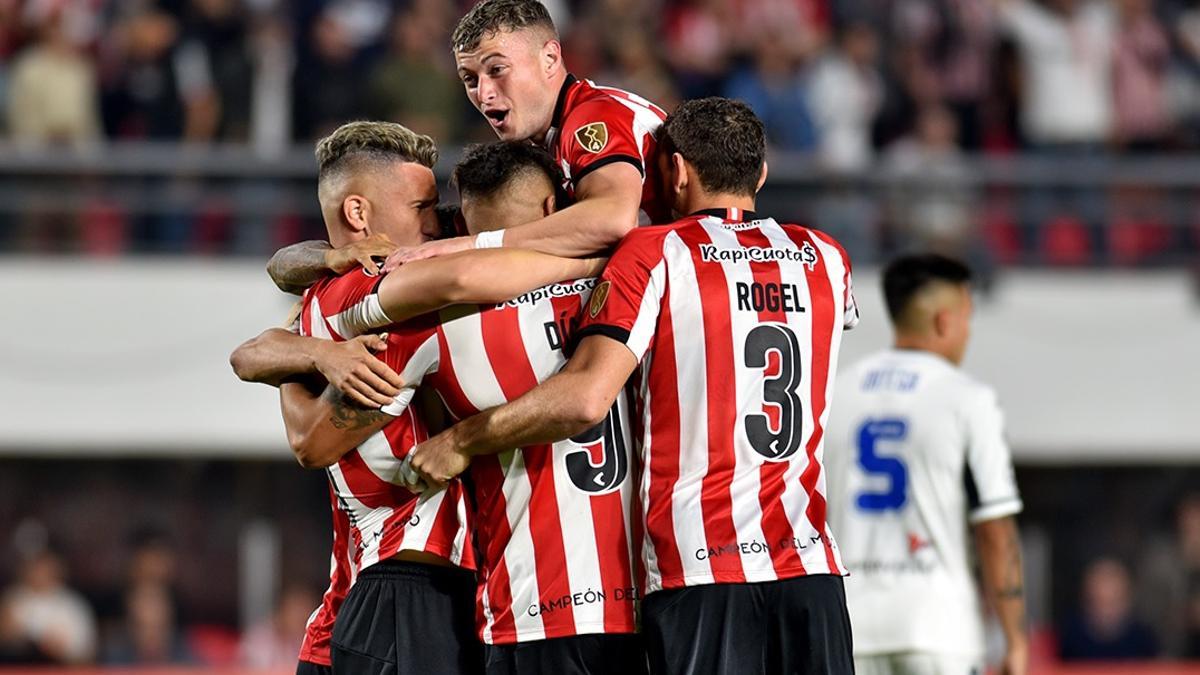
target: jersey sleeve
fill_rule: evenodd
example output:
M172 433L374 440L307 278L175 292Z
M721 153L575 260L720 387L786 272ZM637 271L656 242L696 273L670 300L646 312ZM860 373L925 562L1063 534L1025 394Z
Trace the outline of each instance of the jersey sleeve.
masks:
M972 524L1016 514L1022 510L1022 504L1016 484L1010 450L1003 436L1003 415L993 390L981 387L977 394L967 399L966 418L968 444L964 480L968 498L968 518Z
M347 340L391 323L383 311L378 294L378 287L384 277L368 275L361 267L337 277L320 282L311 290L330 332L335 339Z
M645 179L646 169L641 136L634 128L635 116L634 112L615 100L600 99L583 103L570 113L564 121L560 143L560 158L568 164L572 187L576 188L586 175L611 163L626 162L635 166Z
M417 388L421 386L427 376L437 371L439 364L440 353L436 326L422 318L389 329L387 347L378 357L402 378L404 384L400 392L391 403L381 408L382 412L394 416L402 414L411 402Z
M652 341L666 288L666 262L663 252L663 238L650 234L649 228L632 231L622 242L612 256L586 307L574 343L587 336L596 334L605 335L626 345L640 362Z
M858 325L860 316L853 288L853 281L852 266L850 258L844 247L831 236L826 233L816 230L810 230L816 238L836 249L839 255L843 272L843 329L848 330L852 329Z

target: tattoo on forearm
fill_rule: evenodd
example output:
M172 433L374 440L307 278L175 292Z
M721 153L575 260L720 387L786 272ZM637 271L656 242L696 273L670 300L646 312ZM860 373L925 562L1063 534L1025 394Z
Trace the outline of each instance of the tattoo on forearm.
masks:
M285 291L294 292L298 289L302 291L323 277L327 272L325 265L325 253L331 246L325 241L306 241L286 247L277 252L268 265L268 273L278 286Z
M333 411L330 417L330 423L339 430L348 430L361 429L372 425L387 417L386 414L377 409L367 409L346 400L342 393L335 390L330 390L326 393L326 397L332 405Z
M1024 598L1021 546L1019 534L1015 526L1010 529L1008 540L1008 559L1005 563L1005 581L997 591L997 599L1008 600Z

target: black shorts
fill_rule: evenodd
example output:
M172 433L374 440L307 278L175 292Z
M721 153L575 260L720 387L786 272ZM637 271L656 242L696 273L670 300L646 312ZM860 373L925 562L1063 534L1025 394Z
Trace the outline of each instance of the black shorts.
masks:
M301 660L297 664L296 675L332 675L332 667L307 661Z
M648 671L646 652L641 636L633 634L593 634L532 641L514 644L485 646L486 675L522 675L540 673L555 675L646 675Z
M796 675L853 675L851 631L841 576L815 575L778 581L740 584L715 584L652 592L642 602L643 626L652 674L658 675L746 675L762 673Z
M483 672L482 646L476 636L474 625L475 601L475 579L473 574L461 569L398 561L383 561L364 570L353 585L336 617L331 641L333 673L340 675L408 674L431 675L475 675Z

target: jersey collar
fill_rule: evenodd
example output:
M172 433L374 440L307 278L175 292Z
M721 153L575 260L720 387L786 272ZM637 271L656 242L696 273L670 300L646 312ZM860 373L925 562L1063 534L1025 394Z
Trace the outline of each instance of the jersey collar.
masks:
M574 75L568 73L558 95L551 122L551 131L555 130L561 127L564 110L569 90L578 80Z
M712 209L702 209L691 214L691 216L714 216L730 222L749 222L757 219L756 212L735 208L714 208Z

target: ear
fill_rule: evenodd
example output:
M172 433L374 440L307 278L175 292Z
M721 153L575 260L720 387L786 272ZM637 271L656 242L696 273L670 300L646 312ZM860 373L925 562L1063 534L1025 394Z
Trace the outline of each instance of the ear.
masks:
M935 311L932 317L932 327L934 335L938 338L945 338L949 333L951 320L950 311L944 308L940 308Z
M676 194L682 193L688 184L688 168L686 162L680 153L676 152L671 154L672 186Z
M563 67L561 45L559 41L555 39L550 39L542 46L540 57L544 70L544 74L548 77L552 76Z
M352 231L357 232L364 232L367 228L370 208L368 200L360 195L352 194L345 198L342 204L342 214L345 222Z
M755 191L756 193L761 190L762 186L765 184L768 174L768 163L764 160L761 171Z
M545 198L542 204L543 217L553 214L557 209L556 197L553 193Z

